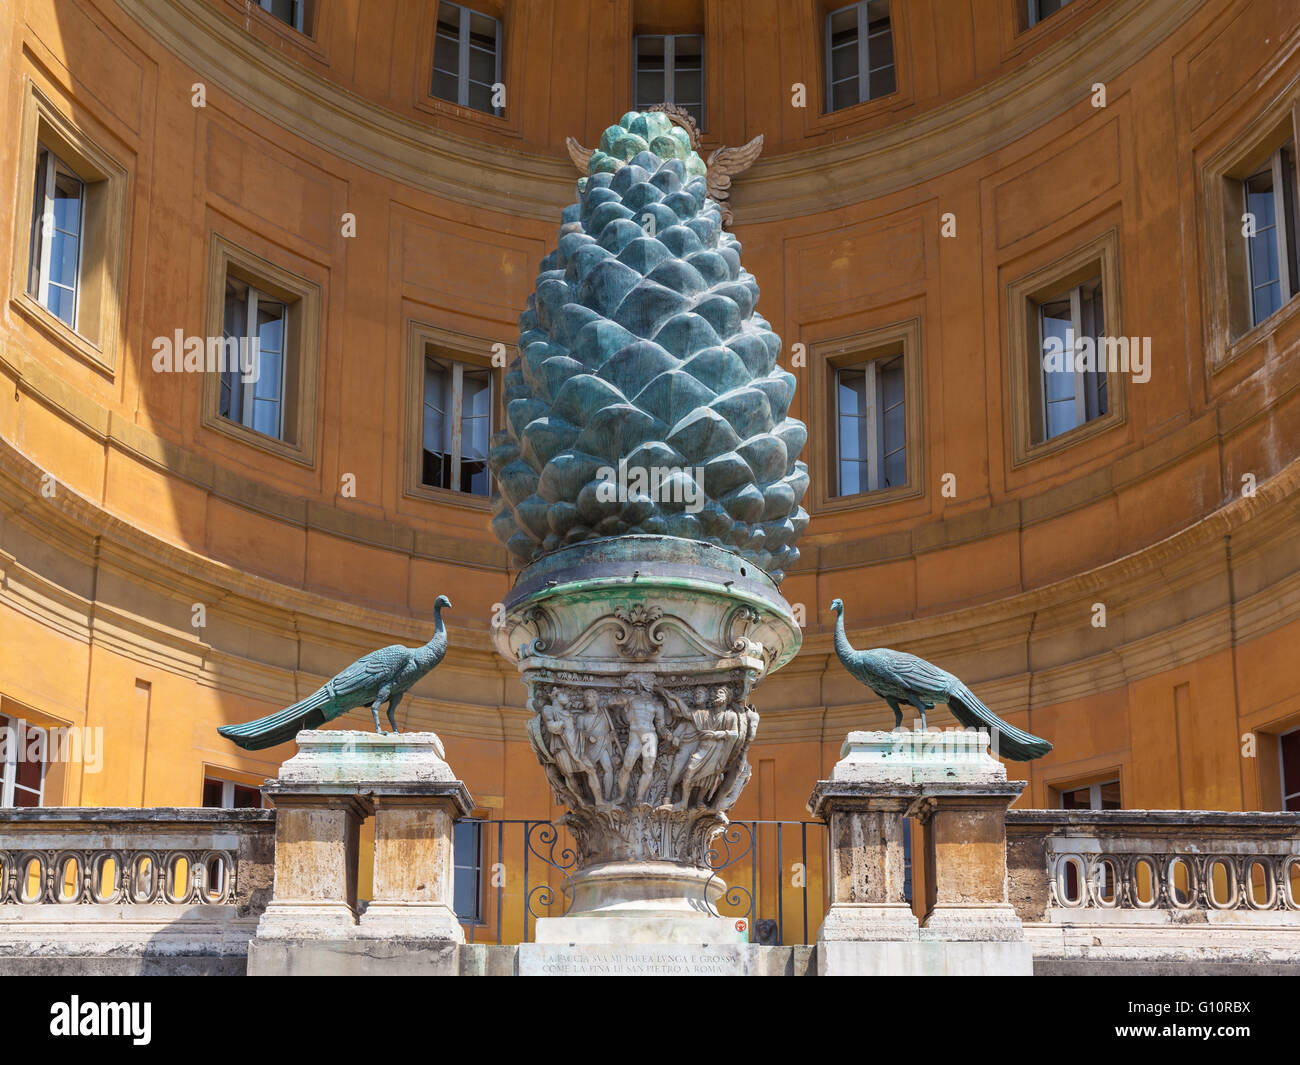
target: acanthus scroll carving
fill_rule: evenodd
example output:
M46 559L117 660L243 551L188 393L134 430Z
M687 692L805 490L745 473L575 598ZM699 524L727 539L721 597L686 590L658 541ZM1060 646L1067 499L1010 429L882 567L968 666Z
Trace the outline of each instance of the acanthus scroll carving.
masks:
M615 634L615 641L620 653L633 661L646 661L657 655L662 648L665 635L660 625L664 612L659 607L636 603L633 607L616 609L613 615L616 620L623 623L623 628Z

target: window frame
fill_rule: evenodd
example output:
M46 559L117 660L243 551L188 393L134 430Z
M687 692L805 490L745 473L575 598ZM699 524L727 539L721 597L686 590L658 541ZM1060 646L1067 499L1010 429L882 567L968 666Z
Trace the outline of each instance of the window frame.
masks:
M470 24L471 16L475 15L493 21L495 28L494 81L488 86L502 84L502 71L504 47L504 21L500 18L452 0L436 0L433 12L433 43L430 62L427 94L432 99L466 109L477 114L498 118L505 118L505 107L500 107L484 110L469 103L469 82ZM457 100L449 100L434 93L434 78L437 73L451 74L437 67L437 44L440 8L444 3L458 11L460 20L457 29Z
M1125 336L1119 272L1119 227L1113 226L1061 256L1005 284L1005 300L1007 351L1003 361L1007 377L1005 390L1011 438L1011 469L1015 469L1127 423L1127 386L1124 372L1107 373L1107 412L1055 436L1047 437L1044 421L1042 439L1035 439L1035 415L1041 420L1042 352L1040 305L1094 276L1100 276L1105 336Z
M307 12L308 0L289 0L295 5L296 17L293 21L285 20L274 14L272 8L273 0L257 0L258 4L267 15L284 25L304 35L308 33L308 25Z
M1242 128L1225 132L1226 142L1201 162L1198 153L1203 262L1200 281L1203 307L1202 326L1209 373L1216 374L1233 364L1300 311L1300 301L1293 296L1283 301L1278 311L1253 324L1246 256L1248 251L1241 229L1245 208L1242 196L1242 181L1259 170L1263 162L1290 140L1300 158L1300 91L1292 87ZM1300 214L1300 193L1298 189L1296 210ZM1300 172L1295 179L1300 186Z
M9 301L14 311L58 342L63 349L112 378L121 344L121 322L125 294L123 274L129 217L130 179L126 168L98 145L83 128L70 121L29 75L23 75L21 127L17 152L18 184L14 219ZM42 146L83 184L79 249L76 326L71 327L29 291L33 263L37 157Z
M222 790L221 805L214 807L203 806L207 809L260 809L265 808L265 798L259 795L258 805L251 807L234 807L234 789L238 787L253 791L259 791L258 787L242 782L220 777L212 776L205 773L203 780L204 788L210 782L222 784Z
M1120 791L1120 806L1116 809L1123 809L1123 790L1119 775L1112 777L1108 776L1074 784L1065 784L1053 785L1053 789L1056 793L1056 809L1080 809L1076 807L1064 807L1065 796L1087 788L1089 792L1089 805L1087 809L1093 811L1100 811L1105 808L1101 805L1101 788L1114 784Z
M883 99L900 91L897 67L897 56L895 34L895 11L891 0L886 0L888 31L890 39L891 61L888 65L893 73L894 86L891 91L874 96L870 95L870 23L867 17L869 0L857 1L826 11L822 21L825 114L829 115L847 111L863 104ZM831 22L834 17L850 9L856 10L858 64L856 77L857 83L857 101L838 107L834 106L834 85L850 80L846 77L838 82L833 80ZM865 85L867 95L863 96Z
M488 835L482 829L491 822L484 818L469 817L458 819L453 826L453 846L451 880L451 907L459 923L474 927L485 926L487 922L487 909L484 888L484 847ZM473 872L475 891L475 912L469 916L462 914L456 906L456 873L461 869L468 869ZM473 829L475 840L475 855L472 863L462 863L460 859L462 849L456 845L455 837L462 826Z
M1075 1L1073 0L1063 0L1057 10L1048 15L1044 16L1038 11L1041 0L1021 0L1024 20L1023 29L1031 29L1060 14Z
M920 317L912 317L886 325L808 344L809 366L814 369L810 376L810 410L826 412L824 431L810 432L805 457L814 474L812 478L813 492L805 507L816 514L880 505L925 495L925 467L922 329ZM907 483L846 495L833 494L839 490L839 433L838 400L835 390L838 371L902 355Z
M468 491L461 487L464 435L464 374L466 369L485 369L426 348L424 375L421 382L426 381L430 363L437 365L451 375L451 398L450 409L441 412L445 421L449 418L453 427L451 438L451 451L448 456L451 464L451 488L430 484L421 477L421 484L425 487L488 499L492 499L492 480L489 472L489 491L483 494ZM493 412L496 392L494 376L488 372L488 441L493 431ZM421 465L424 452L428 451L423 431L423 414L427 406L422 389L421 406L422 423L421 436Z
M201 421L203 427L313 469L315 465L321 325L323 304L321 286L238 245L214 230L211 235L207 283L206 337L224 336L226 279L231 276L286 304L282 346L281 437L272 437L220 414L221 372L204 372Z
M35 187L31 226L28 293L75 332L82 289L81 281L86 215L86 183L50 148L38 141L37 169L45 172L32 180ZM71 178L79 187L77 202L76 258L71 286L52 281L50 276L55 232L59 230L55 218L55 205L59 175ZM73 303L72 321L65 319L49 305L49 289L51 285L71 290ZM38 220L37 197L42 205L39 213L40 255L36 255ZM44 166L40 165L41 152L45 155ZM38 291L32 293L33 280Z
M24 718L8 714L0 714L0 729L11 728L20 739L17 743L7 743L4 760L0 764L0 808L15 808L14 799L15 790L20 789L31 794L34 789L17 783L18 754L26 749L28 731L42 732L44 739L44 750L48 756L50 740L50 729L32 724ZM34 791L37 797L36 808L44 806L49 762L48 757L42 759L40 771L40 787Z
M1297 242L1300 238L1300 220L1297 216L1297 200L1300 196L1295 163L1296 141L1293 137L1275 148L1268 156L1265 164L1241 179L1243 206L1248 205L1247 183L1267 171L1273 182L1274 229L1276 234L1278 284L1281 295L1279 306L1263 317L1257 318L1254 298L1257 287L1254 281L1251 250L1253 241L1261 238L1259 229L1254 235L1242 235L1245 244L1246 290L1246 305L1250 319L1250 328L1256 328L1283 310L1294 297L1300 294L1300 277L1292 276L1296 268ZM1283 164L1283 154L1289 147L1292 159L1289 176ZM1288 182L1290 187L1289 204L1287 193Z
M280 304L282 309L279 317L281 332L280 366L276 400L276 430L274 434L266 434L255 427L257 397L255 388L240 388L240 410L238 419L219 412L219 416L275 440L283 441L286 403L285 393L288 374L289 325L290 309L289 304L228 271L225 281L227 288L233 278L247 288L247 300L245 304L244 335L237 338L241 344L252 344L256 338L260 357L260 327L256 326L261 299ZM224 390L226 377L230 371L223 371L220 387Z
M632 39L633 110L642 110L660 102L672 104L688 109L688 105L678 103L675 90L676 62L676 41L681 38L699 38L700 44L699 54L700 98L697 106L699 113L695 117L698 130L704 131L707 116L706 57L706 35L700 31L679 33L636 33ZM644 39L658 39L664 42L663 60L664 100L640 102L640 42Z
M429 485L423 482L423 434L424 374L427 360L431 355L450 363L488 371L490 386L488 447L493 434L502 423L502 403L503 385L499 368L493 364L492 347L500 341L488 338L475 337L411 318L407 327L407 363L405 408L407 412L404 453L403 492L405 496L430 502L451 503L487 511L494 509L496 498L495 480L489 476L489 494L481 495Z
M1300 726L1277 734L1279 791L1281 799L1280 807L1283 812L1288 810L1287 801L1293 798L1300 799L1300 780L1294 781L1296 791L1287 792L1288 783L1286 778L1283 745L1283 740L1289 736L1300 736Z
M1099 356L1101 351L1099 337L1092 336L1083 324L1082 288L1095 280L1102 303L1103 331L1106 311L1104 295L1101 291L1100 273L1070 286L1066 293L1036 301L1038 325L1038 360L1039 380L1036 388L1043 439L1034 443L1044 443L1071 432L1109 413L1100 409L1103 390L1102 381L1106 382L1104 392L1109 400L1109 372L1103 378L1100 372L1073 370L1073 393L1072 400L1076 422L1071 428L1050 436L1050 404L1054 401L1049 398L1046 375L1048 371L1042 364L1043 351L1047 340L1044 327L1046 316L1045 308L1049 302L1060 302L1064 296L1070 303L1070 331L1075 341L1075 352L1081 339L1089 335L1096 342ZM1088 417L1089 399L1098 412L1092 419Z
M906 419L907 407L906 384L906 357L901 350L895 353L878 352L861 364L836 365L832 367L833 378L832 389L834 397L835 443L833 463L833 474L836 487L835 498L846 498L907 486L906 478L901 485L883 485L885 459L884 388L880 372L895 361L903 375L904 393L902 402L904 410L903 445L905 470L907 458ZM864 372L863 396L867 401L865 413L856 419L866 423L867 456L865 460L868 487L855 492L845 492L843 481L843 420L846 416L840 407L842 391L841 375L847 371Z

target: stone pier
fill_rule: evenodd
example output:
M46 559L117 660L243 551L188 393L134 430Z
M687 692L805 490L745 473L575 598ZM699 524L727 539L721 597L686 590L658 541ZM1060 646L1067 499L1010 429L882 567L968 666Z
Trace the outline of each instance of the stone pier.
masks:
M831 905L818 936L819 975L1031 975L1032 958L1022 925L1007 899L1005 810L1023 790L1023 782L1007 781L1004 767L987 753L988 735L977 731L911 732L850 732L830 779L817 782L807 808L829 824ZM924 828L924 848L913 852L913 868L921 867L927 896L919 905L904 898L903 824L909 817Z
M454 822L473 808L468 790L446 763L441 742L435 733L379 734L341 730L299 732L299 753L282 765L280 776L263 789L277 810L274 894L248 947L249 975L392 973L395 957L409 952L421 956L406 969L456 972L456 946L465 940L452 906ZM360 824L368 816L375 816L374 898L363 908L357 901L357 878Z

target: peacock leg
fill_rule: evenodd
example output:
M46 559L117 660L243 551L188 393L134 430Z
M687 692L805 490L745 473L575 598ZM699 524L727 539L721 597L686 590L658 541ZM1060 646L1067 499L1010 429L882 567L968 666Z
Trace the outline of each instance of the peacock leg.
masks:
M387 716L394 735L398 733L398 728L395 721L395 710L402 697L402 693L398 692L388 701Z
M892 697L886 697L886 701L893 711L896 718L895 729L902 729L902 721L903 715L897 699Z

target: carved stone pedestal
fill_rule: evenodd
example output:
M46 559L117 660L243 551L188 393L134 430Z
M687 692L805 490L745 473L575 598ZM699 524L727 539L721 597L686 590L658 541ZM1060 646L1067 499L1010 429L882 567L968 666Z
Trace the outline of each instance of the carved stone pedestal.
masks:
M275 885L272 899L249 946L249 975L384 972L395 940L407 951L428 948L455 963L455 952L445 950L465 940L452 908L452 847L454 822L473 808L469 793L444 761L441 743L433 733L387 735L341 730L301 732L297 738L300 752L282 766L280 776L263 790L277 808ZM357 902L358 836L362 819L375 816L374 898L362 913Z
M831 905L818 936L818 973L825 975L1031 975L1033 960L1019 920L1006 899L1005 812L1025 784L1006 780L1004 767L987 755L988 735L976 732L899 732L850 733L830 780L818 782L809 803L810 812L828 822L831 853ZM924 869L923 883L933 886L932 906L920 905L924 918L918 923L912 904L904 902L903 820L909 816L926 828L924 852L913 851L913 867Z
M576 839L576 868L562 888L569 901L567 916L538 920L537 940L558 943L733 943L746 938L747 922L721 919L715 906L726 886L709 865L710 846L751 774L746 755L757 731L759 716L747 700L756 683L792 658L800 643L799 628L770 578L737 555L704 543L657 536L629 536L574 545L545 556L523 571L492 636L499 652L516 662L530 693L529 737L558 800L569 808L562 822Z
M266 793L276 808L275 883L273 897L259 922L257 936L264 939L304 935L323 936L349 934L357 922L357 865L360 822L374 811L368 799L348 791L320 791L306 787L268 785Z
M717 905L726 889L722 879L710 870L662 861L628 862L601 863L581 869L571 877L572 904L566 916L537 919L534 940L538 943L608 944L678 943L695 945L747 943L748 922L717 916Z

